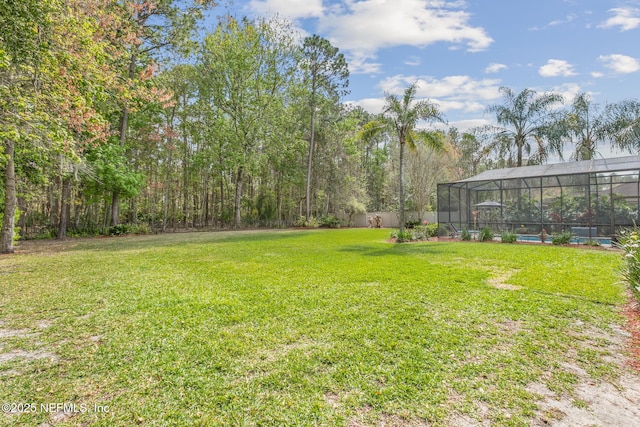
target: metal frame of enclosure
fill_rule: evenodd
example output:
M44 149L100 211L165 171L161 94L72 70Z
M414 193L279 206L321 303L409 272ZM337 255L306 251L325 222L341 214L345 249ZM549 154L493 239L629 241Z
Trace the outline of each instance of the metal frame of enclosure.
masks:
M458 182L439 184L437 191L437 219L440 224L448 226L452 230L478 230L488 226L495 232L509 231L519 234L538 235L543 229L550 234L568 231L575 235L588 238L615 236L620 228L632 227L637 223L640 200L640 156L624 157L502 169L486 171L478 175Z

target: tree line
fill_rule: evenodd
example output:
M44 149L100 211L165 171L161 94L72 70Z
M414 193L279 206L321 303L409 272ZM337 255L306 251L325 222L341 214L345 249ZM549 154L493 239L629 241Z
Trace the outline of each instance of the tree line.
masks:
M609 144L630 152L638 152L640 104L632 99L600 108L584 93L564 105L561 95L501 88L503 102L487 109L496 116L496 125L461 132L447 125L436 103L416 99L416 85L411 86L401 95L387 95L383 112L377 116L343 102L349 83L348 64L338 48L319 36L300 38L287 22L274 18L249 19L223 15L203 33L204 16L217 6L211 1L135 0L10 0L0 5L0 129L2 186L0 190L1 252L11 252L16 237L58 237L104 233L153 232L199 228L335 224L333 216L398 209L402 219L406 209L420 213L433 209L437 182L465 178L488 168L543 163L554 157L576 160L591 159Z

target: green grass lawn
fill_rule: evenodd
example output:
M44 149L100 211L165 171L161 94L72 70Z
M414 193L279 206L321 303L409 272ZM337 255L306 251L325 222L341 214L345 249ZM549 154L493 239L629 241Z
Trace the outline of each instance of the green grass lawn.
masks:
M144 426L278 426L447 425L457 414L499 425L528 425L536 412L536 396L526 385L540 382L552 390L571 394L579 376L565 366L572 364L586 371L593 381L615 381L619 369L609 361L607 342L596 337L623 323L618 309L625 300L625 285L619 282L620 253L551 246L460 242L430 242L400 245L387 243L389 230L350 229L336 230L201 233L68 241L62 245L28 242L21 253L0 258L0 403L36 404L34 413L0 414L0 425L36 425L53 419L59 425ZM76 415L43 410L41 404L78 404Z

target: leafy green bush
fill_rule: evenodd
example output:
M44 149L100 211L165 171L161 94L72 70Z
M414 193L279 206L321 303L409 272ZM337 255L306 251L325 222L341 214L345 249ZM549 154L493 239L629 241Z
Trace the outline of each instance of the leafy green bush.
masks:
M399 231L397 235L396 242L398 243L402 243L410 241L414 240L413 239L413 234L410 230L405 230L401 232Z
M108 228L105 234L111 236L118 236L130 234L149 234L150 230L148 224L144 223L138 224L119 224Z
M292 224L296 227L313 228L318 228L320 224L319 223L317 219L315 217L311 216L308 221L307 221L305 216L301 216Z
M626 264L622 272L623 277L626 279L635 295L640 301L640 231L636 225L632 230L620 230L618 237L618 242L616 246L622 249L624 253L624 257Z
M402 243L412 241L423 241L429 239L429 231L426 226L421 225L416 227L413 229L405 229L402 233L398 230L393 230L391 233L391 238L395 238L397 243Z
M130 226L127 224L117 224L119 225L112 226L108 228L106 234L110 236L116 236L125 235L130 233Z
M51 228L45 228L45 229L33 237L33 239L38 240L43 240L55 238L57 234L55 229ZM0 219L2 219L1 214L0 215ZM72 233L71 236L73 236Z
M418 241L423 240L428 240L430 236L429 235L429 230L428 230L426 225L417 225L412 231L412 240Z
M432 224L427 224L424 226L429 237L434 237L438 236L439 230L439 224L437 223L430 223Z
M410 229L412 229L421 224L422 223L418 220L407 220L405 223L405 228Z
M598 240L585 240L582 244L584 245L597 247L601 246L601 242Z
M411 241L413 238L413 232L405 229L404 231L397 230L393 230L390 235L392 239L396 239L396 243L402 243Z
M331 228L340 228L341 224L341 220L338 218L332 215L324 215L319 218L318 222L320 227Z
M146 223L139 223L137 224L130 224L129 229L130 233L135 234L150 234L151 231L148 224Z
M557 245L565 244L569 244L571 241L572 236L570 231L565 231L563 232L552 236L552 244Z
M514 233L504 231L506 232L502 232L501 237L501 241L504 243L512 243L516 242L517 238L517 235Z
M469 229L464 228L461 233L461 239L464 241L470 241L472 237L471 233L467 230Z
M478 238L479 241L492 241L494 237L494 234L492 230L488 227L484 227L479 233Z

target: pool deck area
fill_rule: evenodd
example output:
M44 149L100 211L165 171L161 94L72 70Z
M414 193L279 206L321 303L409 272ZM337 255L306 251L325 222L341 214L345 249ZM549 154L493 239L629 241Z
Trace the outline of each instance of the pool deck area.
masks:
M601 237L594 237L590 239L587 237L572 237L570 243L578 245L586 245L590 241L599 242L603 246L612 247L612 242L611 238ZM534 235L522 235L518 234L517 237L517 241L524 242L550 243L552 236L548 236L545 240L545 242L541 242L540 236Z

